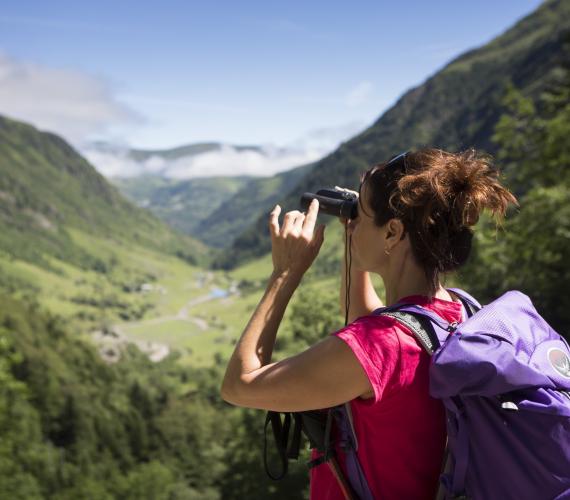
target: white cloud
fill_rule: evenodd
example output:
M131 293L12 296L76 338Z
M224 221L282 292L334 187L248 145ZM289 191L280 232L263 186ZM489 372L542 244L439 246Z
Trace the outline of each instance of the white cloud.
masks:
M136 161L129 157L127 150L100 150L91 147L83 150L84 156L104 175L108 177L131 177L141 175L156 175L167 178L182 179L201 177L249 175L256 176L269 176L281 171L315 161L321 157L321 152L316 150L278 148L271 146L264 146L256 150L243 150L230 145L221 145L220 149L192 156L187 156L172 160L167 160L163 157L158 155L152 156L143 161Z
M367 102L370 98L372 94L374 88L372 83L368 81L362 81L349 91L346 97L346 104L350 107L354 107L359 106Z
M190 159L183 158L175 162L168 170L168 177L179 178L227 175L231 176L240 175L267 176L318 160L322 155L316 150L279 148L268 145L261 147L260 151L248 150L238 150L231 146L224 145L220 150L203 154Z
M337 147L342 141L347 140L363 129L365 124L361 122L351 122L335 127L320 128L309 132L299 139L285 146L264 145L254 149L245 149L225 144L220 145L219 149L199 154L191 155L168 161L163 155L154 155L143 161L135 161L130 157L126 146L102 146L93 145L83 149L82 154L106 177L132 177L140 175L155 175L168 178L181 179L200 177L249 175L256 176L268 176L319 160Z
M128 150L118 149L114 151L101 151L90 147L81 151L81 152L91 164L95 166L100 173L107 177L132 177L145 174L145 169L140 163L133 160L128 157Z
M109 84L98 78L79 71L48 67L43 65L18 61L0 53L0 113L31 123L39 127L62 135L67 139L76 144L126 124L132 124L142 119L130 108L116 100Z

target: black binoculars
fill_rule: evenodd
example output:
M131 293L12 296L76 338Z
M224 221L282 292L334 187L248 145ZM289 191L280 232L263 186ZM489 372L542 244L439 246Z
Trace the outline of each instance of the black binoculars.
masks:
M316 198L319 202L319 211L323 213L341 218L354 219L358 216L358 196L354 193L339 189L321 189L314 193L306 192L302 195L300 203L303 211L307 210L312 200Z

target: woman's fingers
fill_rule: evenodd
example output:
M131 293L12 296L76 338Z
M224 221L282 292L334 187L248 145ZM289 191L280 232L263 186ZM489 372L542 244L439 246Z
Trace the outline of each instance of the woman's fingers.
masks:
M296 210L288 212L284 215L282 223L280 228L278 219L281 209L278 204L270 214L269 223L272 240L272 256L274 271L280 272L289 271L302 276L311 265L318 253L324 240L324 226L320 226L316 231L314 230L318 208L318 201L310 206L307 215Z
M273 238L279 236L280 231L278 218L281 212L281 207L278 205L276 205L270 214L269 219L269 223L270 233Z
M299 234L295 226L297 219L301 217L304 218L304 214L299 211L295 210L286 213L284 217L283 224L281 230L281 236L284 237L292 233Z
M317 199L313 199L309 206L304 222L302 226L302 233L305 238L309 240L312 238L319 208L319 203Z
M303 225L306 218L306 216L304 213L300 213L295 219L294 226L293 225L294 234L296 235L300 235L303 229Z
M282 208L278 204L270 214L269 223L272 236L275 237L279 236L283 238L289 235L302 236L308 241L314 240L313 234L317 218L319 205L317 200L313 200L309 207L307 215L297 210L290 211L285 214L280 228L278 218Z

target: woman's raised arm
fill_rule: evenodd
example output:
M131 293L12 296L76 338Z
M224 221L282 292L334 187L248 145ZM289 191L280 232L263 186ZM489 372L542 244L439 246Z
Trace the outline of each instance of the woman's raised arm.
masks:
M283 226L279 227L278 219L280 208L276 207L270 217L274 271L269 281L266 291L241 336L229 361L221 389L222 397L230 403L243 406L281 411L298 411L326 407L345 402L371 390L371 386L363 369L349 347L342 340L332 337L327 338L298 355L276 363L271 363L271 357L278 328L288 303L303 275L313 262L318 253L324 239L324 226L314 231L318 208L318 201L314 200L306 215L296 211L285 214Z

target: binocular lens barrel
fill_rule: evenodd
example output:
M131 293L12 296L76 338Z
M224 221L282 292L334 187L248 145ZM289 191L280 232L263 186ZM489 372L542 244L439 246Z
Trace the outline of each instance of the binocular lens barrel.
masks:
M356 196L350 193L328 189L323 189L313 193L307 192L302 195L300 203L302 210L306 211L313 199L319 200L319 211L323 213L342 218L351 219L356 219L358 212L358 200Z

